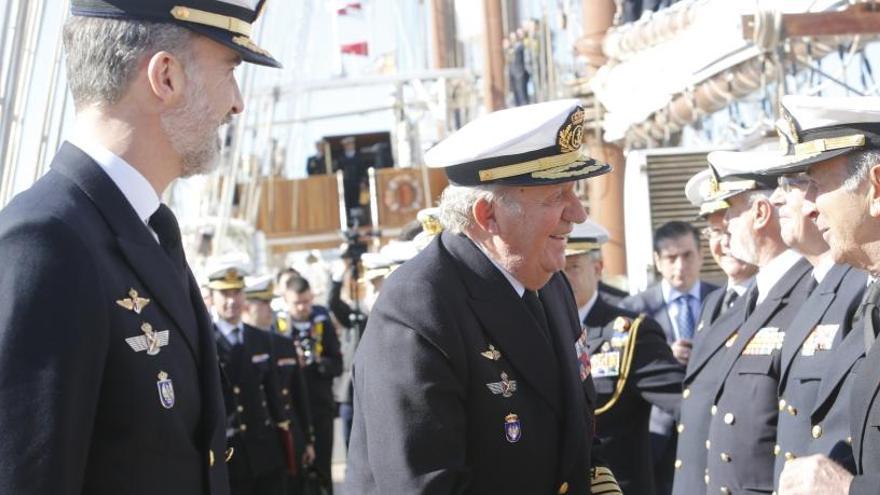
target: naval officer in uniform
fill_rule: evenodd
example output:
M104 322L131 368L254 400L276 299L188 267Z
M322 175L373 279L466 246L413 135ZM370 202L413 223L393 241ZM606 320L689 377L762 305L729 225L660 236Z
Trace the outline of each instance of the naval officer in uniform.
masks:
M879 228L880 180L880 104L876 98L826 98L787 96L782 99L789 146L784 158L785 170L807 181L807 214L823 234L837 263L846 263L869 272L869 283L858 309L851 333L862 336L862 349L867 352L862 362L854 366L850 377L841 385L850 389L841 391L837 402L849 401L849 435L844 442L851 443L855 476L826 451L814 450L818 455L795 458L786 463L780 478L779 491L781 495L822 493L833 494L876 494L880 482L880 434L875 424L880 406L877 397L880 380L880 352L875 342L877 323L876 305L879 286L875 282L880 270ZM839 363L835 359L834 368L825 373L830 378ZM835 423L845 420L847 416L837 415ZM841 434L834 433L838 443Z
M233 456L229 464L232 495L282 495L285 491L285 471L284 432L289 431L289 423L283 412L281 393L272 344L268 333L243 322L242 317L246 301L244 293L244 267L233 263L217 266L209 275L208 287L212 290L212 311L215 337L220 365L226 378L223 389L227 414L227 438L233 449Z
M779 398L775 455L774 483L778 483L780 473L787 461L818 450L853 469L851 449L846 440L848 436L848 400L837 400L839 392L849 390L845 383L851 369L864 355L862 334L850 332L853 314L860 302L867 280L866 273L843 264L835 264L827 243L806 213L816 208L806 196L811 184L807 178L788 168L784 162L766 167L761 172L778 178L778 187L769 199L779 210L781 235L786 244L800 253L813 265L812 275L818 285L807 300L795 302L801 307L788 326L780 354L781 363L778 391Z
M604 456L624 493L651 495L655 493L650 447L649 418L652 406L659 407L676 417L680 403L684 367L675 359L659 324L649 317L608 304L599 292L598 281L602 274L601 246L609 237L606 229L591 220L575 225L568 239L564 272L572 286L579 318L585 328L585 345L590 349L591 373L597 391L596 432L602 443Z
M724 377L719 370L737 337L737 331L754 308L755 291L750 290L736 299L727 311L722 313L708 326L698 326L690 359L685 374L681 413L678 426L679 441L676 452L673 493L683 495L693 494L696 487L704 487L709 484L707 451L710 420L716 408L712 408L716 388ZM705 179L707 186L698 186L702 214L721 216L721 225L713 228L725 229L721 244L732 257L742 259L732 247L724 220L732 202L736 203L739 195L747 202L756 191L773 187L773 181L759 176L754 178L741 178L729 173L722 176L713 168L710 154L710 175ZM773 238L767 226L756 226L753 221L750 234L765 244L771 243ZM744 153L743 158L747 162L750 156ZM766 216L767 205L761 206Z
M773 470L777 409L777 391L780 373L780 352L787 330L801 306L795 301L805 301L815 286L810 259L818 259L812 252L807 259L784 242L781 232L780 210L770 201L773 186L764 186L746 194L738 194L724 199L730 205L725 214L725 222L733 255L760 267L755 281L746 298L754 301L754 309L737 331L724 358L717 366L722 381L710 392L713 399L707 445L708 493L770 492L773 488ZM709 160L722 175L722 181L760 181L753 171L763 169L761 152L717 152L710 153Z
M451 185L444 191L440 207L444 230L422 252L390 274L372 311L354 362L354 419L346 476L346 492L368 495L473 493L590 494L592 477L604 485L611 472L604 468L593 468L591 447L594 422L595 389L589 374L587 349L575 345L583 335L570 285L559 271L564 268L566 238L574 224L584 221L587 215L574 191L574 181L605 173L611 168L586 156L582 150L584 111L574 100L561 100L490 113L468 124L426 154L427 165L445 168Z
M167 0L71 0L71 15L64 28L68 82L77 113L70 140L61 146L47 174L0 212L0 258L9 261L0 274L0 447L4 468L0 470L0 494L228 494L223 400L210 320L183 254L177 221L159 198L174 179L212 170L220 151L217 130L244 107L233 72L241 60L274 67L279 64L248 37L265 1Z

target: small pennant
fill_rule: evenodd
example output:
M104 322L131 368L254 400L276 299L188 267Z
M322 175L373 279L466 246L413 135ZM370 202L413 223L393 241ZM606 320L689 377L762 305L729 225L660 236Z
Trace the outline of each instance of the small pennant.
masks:
M175 395L172 381L164 371L160 371L158 375L157 387L161 404L165 409L170 409L174 406L175 400Z

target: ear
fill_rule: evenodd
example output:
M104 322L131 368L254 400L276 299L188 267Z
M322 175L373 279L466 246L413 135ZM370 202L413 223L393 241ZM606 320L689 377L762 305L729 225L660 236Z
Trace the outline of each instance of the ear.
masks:
M761 229L768 225L772 220L774 212L774 207L767 198L758 198L753 204L751 208L755 209L754 220L753 225L756 230Z
M880 163L869 168L868 173L868 182L869 186L868 190L869 212L871 216L876 218L880 217Z
M154 54L149 60L147 66L147 76L151 91L163 107L174 107L183 99L187 80L183 65L177 57L166 51L161 51Z
M603 260L594 260L593 262L595 273L598 281L599 280L600 280L604 268L604 264Z
M496 213L495 204L484 198L480 198L474 205L472 209L472 214L476 224L483 230L489 233L495 234L499 233L499 229L496 217Z

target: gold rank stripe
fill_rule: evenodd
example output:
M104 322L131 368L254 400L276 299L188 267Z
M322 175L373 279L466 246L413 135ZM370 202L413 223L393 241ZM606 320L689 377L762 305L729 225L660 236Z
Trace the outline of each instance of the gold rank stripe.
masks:
M565 251L566 255L578 254L591 251L598 250L601 248L601 244L594 242L585 241L583 242L568 242Z
M580 150L576 150L571 152L549 157L542 158L516 164L497 167L479 171L479 177L481 182L486 182L494 180L518 176L532 172L537 172L562 166L571 164L573 162L589 160L582 154Z
M714 201L710 201L702 203L700 207L700 215L708 215L719 211L724 210L729 208L729 203L724 200L718 200Z
M794 145L795 157L810 158L820 153L824 152L853 147L860 147L865 145L867 141L865 134L856 134L852 135L830 138L818 139Z
M206 11L183 6L175 6L170 12L173 17L180 21L189 22L222 29L229 31L248 37L252 34L252 24L237 18Z

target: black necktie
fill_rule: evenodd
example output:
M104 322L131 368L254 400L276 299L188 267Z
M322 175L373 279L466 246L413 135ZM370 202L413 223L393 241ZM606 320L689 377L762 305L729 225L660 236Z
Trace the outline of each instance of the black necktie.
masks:
M863 324L865 347L866 352L870 349L875 340L878 326L877 321L877 300L880 295L880 280L874 280L869 286L859 307L856 312L856 316Z
M721 314L723 314L735 303L739 296L739 293L735 290L731 288L727 290L723 298L720 310Z
M526 289L523 295L523 300L526 306L538 323L543 335L549 340L549 326L543 306L535 291Z
M160 244L171 259L176 268L185 273L186 262L181 240L181 236L178 223L172 211L164 204L160 204L159 208L150 218L148 224L157 235L159 239Z
M747 291L746 296L747 297L746 302L747 305L746 310L746 319L750 316L754 310L757 304L757 300L759 295L759 291L756 283L754 283L751 288Z

